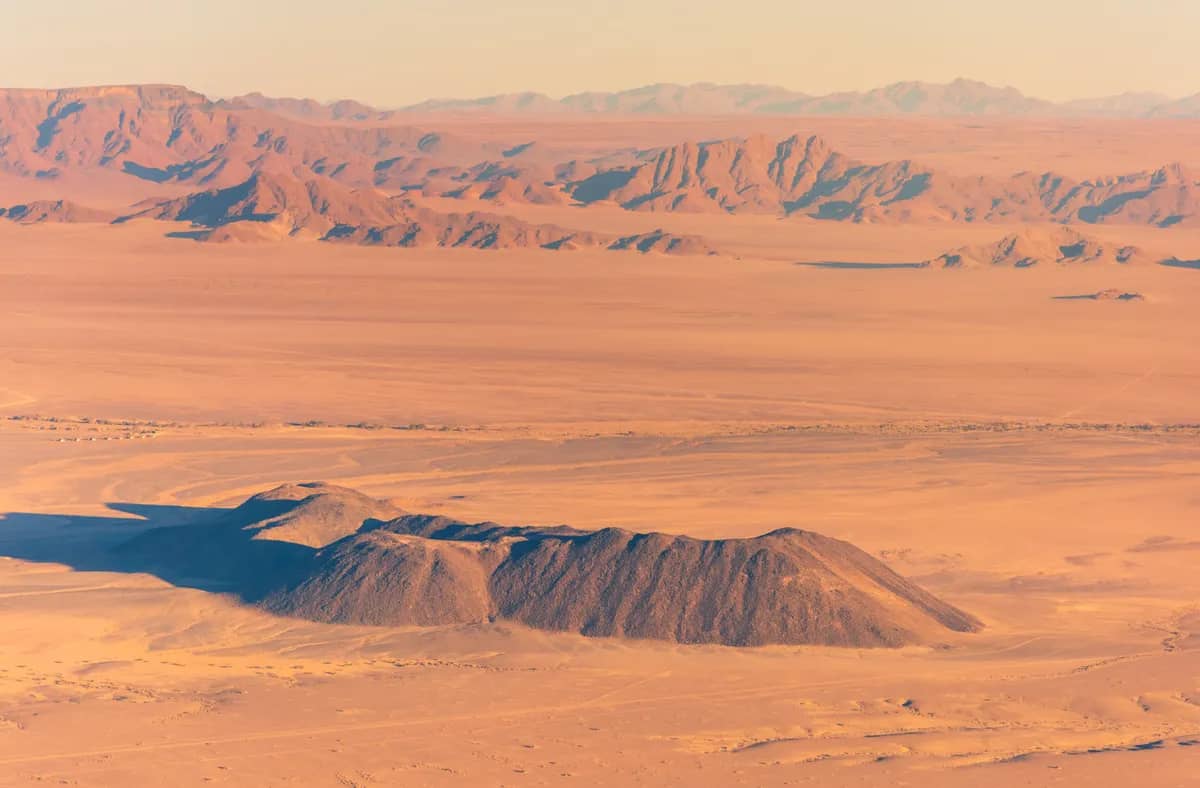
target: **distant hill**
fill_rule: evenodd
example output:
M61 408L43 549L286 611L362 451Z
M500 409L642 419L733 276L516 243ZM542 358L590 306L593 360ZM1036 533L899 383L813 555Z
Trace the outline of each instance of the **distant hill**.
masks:
M286 117L315 122L336 121L362 122L387 120L393 113L378 110L368 105L352 100L341 100L327 103L305 98L275 98L256 92L228 99L215 102L214 106L233 111L251 109L265 111Z
M1008 177L952 175L906 159L869 165L841 155L819 137L794 135L777 141L758 134L749 138L683 143L646 153L637 164L600 167L589 176L563 184L572 197L581 203L610 202L630 210L786 214L798 214L822 220L864 222L1005 221L1151 224L1164 227L1200 221L1200 175L1177 163L1152 171L1079 182L1053 173L1021 173Z
M751 539L702 540L657 533L636 533L612 528L595 531L471 524L441 517L398 514L392 502L371 500L347 488L314 483L284 486L253 497L236 509L196 524L147 531L117 549L131 566L213 587L228 588L274 612L320 621L380 625L431 626L509 620L544 629L585 634L741 646L779 644L884 647L936 642L954 632L978 630L976 619L939 600L848 543L802 530L782 529Z
M1151 108L1145 113L1147 117L1156 118L1170 118L1181 119L1200 118L1200 93L1194 95L1160 104Z
M837 115L878 116L885 115L960 116L1018 116L1055 113L1056 107L1052 103L1027 97L1014 88L993 86L980 82L961 79L945 84L918 82L901 82L863 92L845 92L816 97L803 97L792 101L761 104L756 108L756 112L770 114Z
M317 176L301 178L287 174L262 170L252 173L244 182L228 187L198 192L179 198L153 203L122 219L126 221L141 218L190 222L200 227L215 228L242 222L267 223L278 226L281 235L320 238L340 226L391 226L404 220L411 205L408 201L369 189L353 189L330 179Z
M567 111L597 114L624 114L647 115L673 114L708 115L738 114L759 111L763 108L809 98L803 94L769 85L721 85L702 83L692 85L658 84L617 92L589 92L569 95L557 103Z
M117 219L117 214L109 211L87 207L67 200L42 200L6 207L0 207L0 219L5 219L20 224L67 223L109 223Z
M132 213L115 220L120 223L144 219L191 223L195 230L175 233L195 240L214 242L261 241L298 238L345 244L403 247L445 247L487 249L535 248L558 251L588 248L645 253L716 255L716 250L698 236L672 234L661 230L624 236L532 223L509 216L479 211L448 213L435 210L402 196L392 196L372 188L354 189L322 176L299 177L259 170L242 183L142 205Z
M938 268L1004 267L1021 268L1040 266L1107 264L1135 265L1157 262L1136 246L1107 244L1066 227L1047 230L1027 229L1007 235L995 243L963 247L944 253L926 264Z
M1149 92L1128 92L1121 94L1097 98L1070 100L1059 105L1067 116L1125 118L1156 117L1160 110L1176 102L1164 94ZM1199 111L1191 117L1200 117Z

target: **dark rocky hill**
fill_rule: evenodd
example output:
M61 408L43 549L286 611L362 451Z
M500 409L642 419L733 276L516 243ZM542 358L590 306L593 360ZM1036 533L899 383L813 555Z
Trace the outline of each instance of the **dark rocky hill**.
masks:
M119 549L166 577L203 579L278 613L320 621L361 624L428 626L508 620L543 629L606 636L731 645L808 644L862 647L889 647L934 642L954 632L974 632L979 622L893 572L879 560L845 542L798 529L777 530L755 538L707 540L659 533L637 533L611 528L595 531L472 524L442 517L401 514L393 504L328 484L280 486L206 522L146 532Z

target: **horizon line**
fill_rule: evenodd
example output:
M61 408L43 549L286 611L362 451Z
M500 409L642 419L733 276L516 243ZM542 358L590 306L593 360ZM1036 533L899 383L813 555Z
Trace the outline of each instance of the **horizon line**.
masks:
M1200 95L1200 91L1176 94L1146 89L1135 89L1057 100L1027 93L1017 86L990 82L976 78L960 76L947 81L916 80L904 79L885 83L864 89L847 89L824 92L809 92L769 82L720 82L709 80L690 82L650 82L618 89L583 89L560 95L532 89L521 89L477 95L452 95L430 96L414 102L392 106L379 105L346 95L334 98L317 98L312 96L272 94L258 89L227 95L212 93L178 82L165 81L96 83L37 87L0 87L0 91L23 92L56 92L111 89L166 88L183 90L200 96L213 103L254 96L278 100L310 101L326 107L343 102L355 102L382 112L407 110L436 102L476 102L509 96L535 96L559 103L572 98L591 95L621 95L654 88L763 88L784 91L799 97L818 99L851 95L860 95L908 85L946 87L963 83L999 90L1014 91L1025 99L1062 107L1075 103L1133 96L1156 96L1170 103Z

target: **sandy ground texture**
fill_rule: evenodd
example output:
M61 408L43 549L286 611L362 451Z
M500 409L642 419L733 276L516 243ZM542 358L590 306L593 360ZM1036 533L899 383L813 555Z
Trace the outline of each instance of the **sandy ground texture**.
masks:
M801 222L767 233L764 218L654 217L656 224L702 222L741 259L352 249L309 243L216 247L161 238L161 227L0 227L0 724L0 785L973 785L1193 785L1200 760L1200 492L1199 271L1152 266L1003 271L841 270L794 265L818 260L911 261L996 236L996 228L835 227ZM227 506L276 483L316 479L344 483L414 510L511 523L649 528L715 539L795 525L853 542L985 622L985 631L906 650L693 647L551 634L508 625L415 630L323 625L268 616L223 596L115 570L104 549L148 527L182 521L202 507ZM1196 233L1141 231L1131 242L1200 258ZM1110 289L1143 294L1140 301L1055 300Z

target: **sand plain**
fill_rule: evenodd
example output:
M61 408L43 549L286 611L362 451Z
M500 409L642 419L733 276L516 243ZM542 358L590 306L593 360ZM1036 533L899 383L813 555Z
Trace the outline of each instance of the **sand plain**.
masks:
M1200 752L1200 579L1196 574L1200 427L1193 396L1200 386L1200 271L1152 266L1000 271L830 270L796 262L920 260L962 244L996 239L1001 227L846 226L755 217L642 216L594 208L586 222L703 228L734 255L693 259L576 253L361 249L302 242L217 247L163 238L161 225L0 227L0 603L0 784L112 785L266 785L839 785L1190 784ZM717 538L797 525L853 542L985 622L986 630L930 647L883 650L689 647L549 634L508 625L418 630L323 625L272 617L218 595L112 570L102 549L151 525L183 520L197 507L227 506L281 481L329 480L399 500L406 509L517 523L646 528ZM1130 243L1200 258L1198 233L1104 227ZM1054 300L1111 288L1144 294L1138 303ZM522 207L541 217L574 209Z

